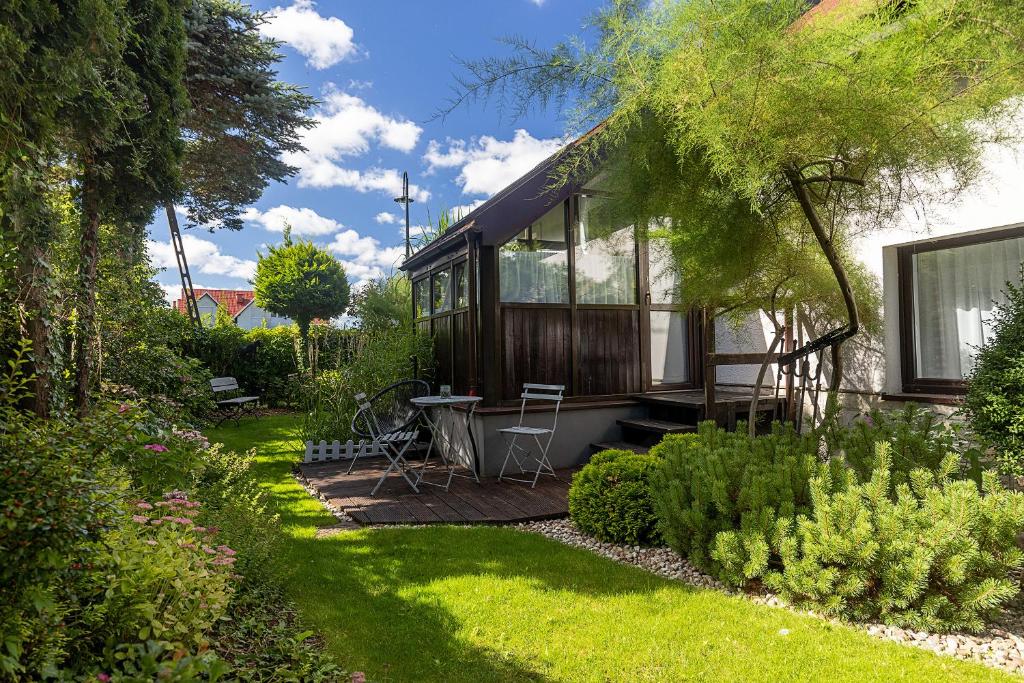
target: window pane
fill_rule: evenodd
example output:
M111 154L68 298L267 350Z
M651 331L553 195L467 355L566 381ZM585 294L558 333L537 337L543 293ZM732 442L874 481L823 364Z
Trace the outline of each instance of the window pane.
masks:
M601 203L609 201L605 198L581 196L579 200L580 214L577 230L577 243L575 247L576 301L582 304L636 304L636 264L632 226L616 229L607 224L600 207Z
M466 263L462 262L455 266L455 279L456 301L456 308L463 308L468 306L468 284Z
M913 256L913 278L916 372L918 378L952 379L959 380L973 367L976 349L990 339L992 313L996 305L1004 302L1006 282L1020 283L1020 269L1024 254L1024 237L920 253Z
M667 240L663 238L649 240L648 245L649 273L649 287L651 295L651 304L671 304L680 303L681 299L680 293L681 283L678 269L675 263Z
M450 310L451 306L451 290L450 285L451 273L450 269L444 269L433 274L432 278L433 284L433 313L438 313Z
M413 283L413 297L415 304L415 318L425 317L430 315L430 303L429 280L425 278Z
M500 300L504 302L523 303L568 303L567 248L563 205L559 204L535 223L501 247L499 253Z
M654 385L681 383L688 381L687 318L683 313L672 311L650 311L651 345L651 381Z

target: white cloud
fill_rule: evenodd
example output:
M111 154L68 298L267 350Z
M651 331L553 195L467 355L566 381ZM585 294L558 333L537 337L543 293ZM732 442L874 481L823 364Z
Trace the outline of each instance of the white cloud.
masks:
M394 270L404 258L404 246L381 247L380 241L373 237L360 235L357 231L350 229L337 234L327 248L341 257L340 259L348 276L356 281L355 286L360 287L373 279L387 274Z
M256 260L243 259L221 253L218 245L211 241L187 234L182 237L185 254L191 271L211 275L218 275L249 280L255 275ZM147 249L154 266L177 270L177 263L171 242L158 242L147 239Z
M162 290L163 290L165 299L168 304L173 306L174 302L180 298L181 296L182 289L180 285L171 285L162 283L158 283Z
M308 65L319 70L328 68L357 53L357 48L354 42L354 30L338 17L324 17L317 13L315 3L310 0L295 0L291 6L285 8L277 7L270 10L267 23L261 27L261 31L267 36L287 43L305 57Z
M395 196L401 193L401 176L397 170L375 168L356 170L341 165L344 158L362 155L369 151L374 144L403 152L411 152L416 146L422 131L421 127L409 120L384 114L360 98L338 90L328 83L323 92L324 104L312 115L317 125L303 133L302 142L307 151L285 153L282 158L287 163L299 168L298 183L300 187L348 187L361 192L378 191ZM410 185L411 196L418 201L426 201L430 193L414 185Z
M400 217L395 214L388 212L381 212L375 215L375 221L379 224L400 224L401 222Z
M294 233L298 235L323 235L332 233L344 227L340 222L320 215L310 208L297 208L284 205L280 205L262 212L253 207L247 208L241 216L244 220L259 224L265 229L278 232L282 232L286 223L290 225Z
M531 3L538 7L540 7L544 5L546 0L529 0Z
M512 140L502 141L489 135L467 141L447 139L447 149L443 149L441 143L431 139L423 159L428 163L428 173L440 168L461 168L457 181L461 186L463 193L492 195L504 188L562 147L566 143L561 139L536 139L525 130L517 129Z

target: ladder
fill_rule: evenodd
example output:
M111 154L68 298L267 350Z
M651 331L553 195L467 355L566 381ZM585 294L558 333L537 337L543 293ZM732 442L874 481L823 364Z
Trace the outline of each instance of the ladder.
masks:
M182 239L176 218L168 212L168 224L174 250L177 261L187 313L198 331L202 331L203 327L183 246Z

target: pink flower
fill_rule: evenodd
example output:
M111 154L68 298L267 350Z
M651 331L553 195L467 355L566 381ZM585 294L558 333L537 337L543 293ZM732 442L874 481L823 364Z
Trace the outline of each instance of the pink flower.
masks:
M188 542L184 542L179 544L179 547L186 549L196 549L196 545L193 543Z
M129 411L131 407L130 405L124 403L119 406L118 411L119 415Z
M227 556L232 556L236 555L236 551L225 545L220 545L216 547L220 552Z
M145 543L150 546L157 546L157 541L150 539L151 540L146 540Z
M193 521L186 517L177 517L172 520L178 524L187 525L192 525Z
M212 548L206 545L203 545L202 548L205 553L212 555L216 554L216 551Z
M103 683L107 683L111 680L111 676L106 673L99 673L97 676L97 680Z
M153 443L155 444L148 444L144 446L144 449L149 450L155 452L165 452L169 449L165 446L160 444Z
M236 562L236 559L231 557L225 557L221 556L212 560L211 564L219 566L225 566L230 565Z
M132 515L132 520L137 523L142 524L146 524L149 520L149 518L143 515Z
M218 533L220 528L216 527L209 527L205 529L205 532L210 535L214 535Z
M151 524L155 526L159 526L163 524L163 520L161 519L152 519Z
M365 683L366 681L365 674L362 672L354 672L351 676L351 683Z
M137 508L144 510L149 510L153 509L153 505L145 501L141 501L136 504Z

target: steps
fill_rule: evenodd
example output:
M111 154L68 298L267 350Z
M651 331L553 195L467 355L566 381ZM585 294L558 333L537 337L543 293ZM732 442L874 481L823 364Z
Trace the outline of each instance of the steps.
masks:
M657 444L668 434L678 434L695 432L703 413L703 404L701 400L687 397L683 400L674 399L670 396L650 395L641 395L636 397L645 407L647 415L642 417L616 420L622 435L621 440L611 440L590 444L594 452L610 449L632 450L638 453L647 453L651 447Z
M636 453L645 454L649 452L649 448L632 443L621 441L610 441L608 442L596 442L591 444L591 447L595 453L606 450L630 450Z

